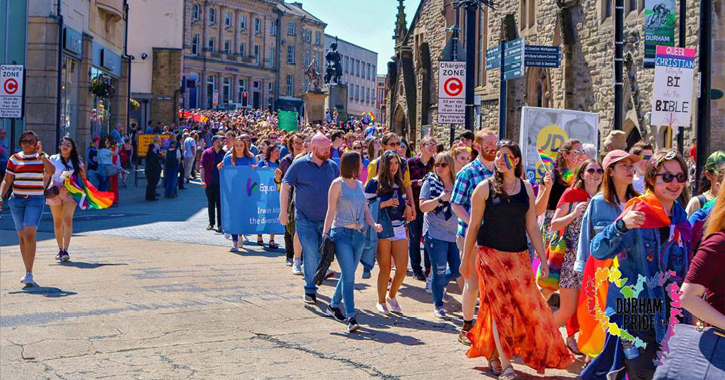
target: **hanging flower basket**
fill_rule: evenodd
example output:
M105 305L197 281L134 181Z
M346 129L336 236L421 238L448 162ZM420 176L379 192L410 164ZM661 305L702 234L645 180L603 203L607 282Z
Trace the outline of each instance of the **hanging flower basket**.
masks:
M105 98L110 98L115 94L115 90L113 86L104 78L100 77L92 78L91 86L90 90L92 94L98 97Z
M138 110L140 107L140 103L136 100L132 98L130 98L129 101L130 109L133 110Z

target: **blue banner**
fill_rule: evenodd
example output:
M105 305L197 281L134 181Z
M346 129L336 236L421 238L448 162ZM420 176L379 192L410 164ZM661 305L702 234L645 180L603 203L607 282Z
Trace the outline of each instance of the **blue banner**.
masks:
M221 204L222 224L224 232L232 234L246 235L261 234L284 234L284 227L278 220L280 210L279 197L279 187L274 181L275 176L273 170L266 168L253 169L247 165L238 167L225 167L220 170L221 188Z

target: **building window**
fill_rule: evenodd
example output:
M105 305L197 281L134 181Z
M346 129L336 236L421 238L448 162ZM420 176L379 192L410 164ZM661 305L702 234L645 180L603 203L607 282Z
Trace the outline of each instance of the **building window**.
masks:
M246 45L243 43L241 43L239 47L239 54L242 58L246 57Z
M601 0L600 5L602 12L602 21L603 21L612 16L612 4L613 0Z
M230 102L231 90L231 79L229 78L225 78L224 77L223 82L222 103L227 104Z
M242 31L246 30L246 16L242 15L241 17L240 15L240 30Z
M293 22L289 22L288 25L288 35L292 36L296 35L296 24Z
M273 82L268 82L268 91L269 93L273 93L274 89L273 91L274 86Z
M225 54L229 55L231 52L231 41L229 40L225 40L224 45L224 50Z
M255 18L255 34L257 34L261 32L261 20L259 18Z
M253 81L253 89L255 90L259 90L260 88L260 82L258 81Z
M225 27L229 28L232 25L231 20L231 13L227 11L226 13L225 11L225 16L224 21Z
M260 63L260 47L259 45L255 45L254 48L254 54L255 62L258 66Z
M320 69L320 55L321 54L317 53L315 55L315 69L319 71Z
M192 20L194 21L198 21L200 16L200 6L197 4L193 4L192 13Z
M271 47L269 51L269 66L270 68L274 68L275 64L275 48L273 47Z
M243 79L238 79L238 98L240 103L242 103L244 97L243 95L246 91L246 81Z
M294 79L293 75L287 75L286 82L286 90L287 96L291 96L290 97L294 96Z
M295 64L295 46L293 45L288 45L287 48L287 63L290 64Z
M198 55L199 51L199 45L198 47L199 41L199 34L197 33L192 36L192 42L191 51L192 55Z
M377 74L376 70L376 66L374 65L372 65L371 79L372 81Z
M321 43L321 34L320 32L316 32L315 35L315 45L320 45Z
M367 74L367 78L368 80L372 80L371 69L371 64L369 63L366 64Z
M344 56L343 59L344 73L349 73L349 58L346 56Z
M215 84L215 76L213 75L208 75L207 78L207 106L208 108L212 107L213 103L213 95L216 89Z
M215 50L215 37L211 37L208 41L208 50L212 52L216 51Z
M305 31L305 40L307 43L311 43L312 41L312 32L310 30L306 30L308 31Z
M273 36L275 35L276 31L276 22L273 20L271 20L270 23L270 35Z
M628 0L627 3L627 8L625 12L625 14L629 14L630 12L637 11L637 0Z
M305 68L309 66L311 61L311 52L308 50L305 51L305 56L304 61L305 59L305 65L304 63Z
M211 25L216 23L216 9L214 8L209 8L209 24Z
M358 60L356 60L356 72L358 77L362 76L360 65L360 61Z
M351 85L349 88L350 88L349 95L348 93L349 100L352 100L353 99L354 91L354 86Z

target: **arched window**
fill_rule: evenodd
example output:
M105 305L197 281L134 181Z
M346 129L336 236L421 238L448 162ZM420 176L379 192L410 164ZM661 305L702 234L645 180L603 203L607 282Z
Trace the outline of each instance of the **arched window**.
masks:
M550 82L547 70L542 68L530 68L528 74L527 97L527 103L529 106L542 107L551 107L552 105Z

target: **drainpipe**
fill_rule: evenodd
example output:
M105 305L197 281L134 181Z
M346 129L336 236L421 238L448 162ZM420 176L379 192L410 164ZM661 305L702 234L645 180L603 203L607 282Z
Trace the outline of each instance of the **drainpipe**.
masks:
M63 34L64 23L61 8L62 7L61 0L57 0L57 18L59 23L58 46L59 49L58 54L58 61L57 76L58 78L56 92L57 97L56 108L56 123L57 121L55 137L55 151L59 152L59 144L61 137L61 126L62 122L61 117L61 109L62 81L63 45Z
M128 98L126 102L127 117L126 124L126 133L129 133L130 127L130 116L131 80L131 63L132 63L128 54L128 31L129 9L129 5L127 0L124 0L124 6L123 4L124 12L124 44L123 51L124 59L127 60L127 96Z

